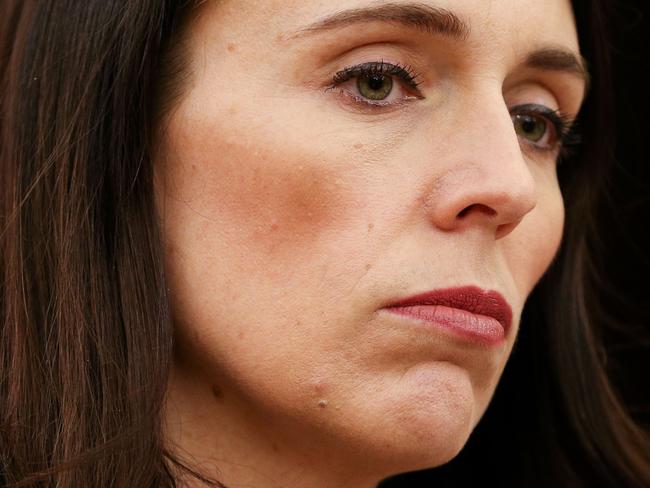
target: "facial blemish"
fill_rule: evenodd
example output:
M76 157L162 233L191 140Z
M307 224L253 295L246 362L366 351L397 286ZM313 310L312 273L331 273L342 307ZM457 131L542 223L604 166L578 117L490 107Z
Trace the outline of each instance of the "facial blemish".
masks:
M222 400L223 396L223 391L217 386L219 385L212 385L211 391L215 399L220 400L218 401Z
M327 380L326 380L322 378L318 378L313 381L312 385L315 393L320 396L321 395L327 390L328 386Z
M235 52L237 48L235 43L231 42L230 41L227 45L227 50L230 52Z
M318 402L318 406L321 408L325 408L328 404L328 401L323 399L322 399Z

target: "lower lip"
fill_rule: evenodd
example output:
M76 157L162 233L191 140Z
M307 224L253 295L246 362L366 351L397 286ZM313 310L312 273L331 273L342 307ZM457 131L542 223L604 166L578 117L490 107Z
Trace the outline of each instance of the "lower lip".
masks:
M448 330L458 337L477 344L486 345L497 345L505 341L505 330L499 321L492 317L472 313L466 310L437 305L416 305L405 307L391 307L384 310L418 320Z

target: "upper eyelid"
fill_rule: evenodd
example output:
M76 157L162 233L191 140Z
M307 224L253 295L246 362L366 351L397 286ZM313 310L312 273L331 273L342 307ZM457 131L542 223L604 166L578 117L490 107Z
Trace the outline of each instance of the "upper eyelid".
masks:
M340 41L335 50L328 45L327 55L322 58L320 86L323 86L323 75L343 59L349 59L358 55L380 57L386 54L398 60L406 59L418 67L426 77L428 83L436 84L440 81L452 79L462 72L466 75L474 64L471 45L455 44L448 46L446 42L441 47L435 43L428 45L421 42L414 42L411 36L405 34L406 30L387 23L381 30L373 31L371 37L361 36L358 31ZM514 60L503 81L507 84L518 84L522 81L531 81L550 90L564 107L571 107L569 111L576 112L575 107L580 107L586 94L577 88L585 86L583 82L589 75L585 61L578 52L571 52L559 46L535 45L536 49L527 54L523 53Z
M414 69L411 65L397 62L394 63L383 59L375 61L371 61L348 66L338 71L334 76L340 75L347 72L351 73L355 72L359 73L368 72L374 72L392 75L397 75L401 72L407 72L413 79L418 78L422 75Z
M468 67L460 69L456 61L450 61L446 55L434 59L429 56L423 56L419 53L408 48L380 43L382 49L389 49L383 53L379 49L375 52L366 52L367 60L378 62L383 61L387 63L411 67L417 72L418 78L422 78L427 84L445 80L450 81L458 76L466 76ZM564 107L571 107L570 111L574 113L574 105L580 107L581 103L576 103L574 85L570 84L567 89L566 73L562 72L556 77L553 70L536 70L518 66L512 72L508 73L504 80L504 87L530 83L537 85L550 92ZM367 63L350 63L336 71ZM389 52L388 59L384 58L385 52ZM347 52L357 51L356 48Z

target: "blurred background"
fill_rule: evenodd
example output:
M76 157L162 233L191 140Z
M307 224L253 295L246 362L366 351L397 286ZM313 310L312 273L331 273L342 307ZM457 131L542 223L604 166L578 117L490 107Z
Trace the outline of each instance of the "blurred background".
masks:
M617 163L612 179L610 200L601 207L603 227L601 232L604 248L604 278L610 282L609 290L600 297L613 318L625 326L619 329L615 325L606 331L606 343L609 353L608 369L634 417L650 430L650 311L650 115L648 102L650 89L650 46L648 32L650 28L650 0L616 0L618 18L614 19L614 57L617 109L616 107Z

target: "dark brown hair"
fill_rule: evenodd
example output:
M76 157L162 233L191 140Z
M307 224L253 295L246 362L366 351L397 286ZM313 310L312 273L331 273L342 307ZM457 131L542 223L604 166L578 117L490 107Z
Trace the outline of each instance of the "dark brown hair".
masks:
M173 329L163 267L161 237L154 205L152 155L156 118L172 105L182 85L183 60L180 36L194 1L2 0L0 4L0 407L0 486L115 487L172 487L184 475L201 476L167 449L162 433L164 400L173 347ZM608 13L604 2L574 3L582 49L591 66L592 87L579 119L585 143L572 159L559 167L567 209L566 231L559 255L526 304L519 338L490 408L457 459L442 467L386 480L386 486L414 486L435 482L442 486L462 486L479 481L489 486L536 487L650 486L650 450L647 435L632 421L615 394L603 366L605 351L598 333L599 310L594 302L593 215L612 157L611 125L612 113L610 66L606 37Z

